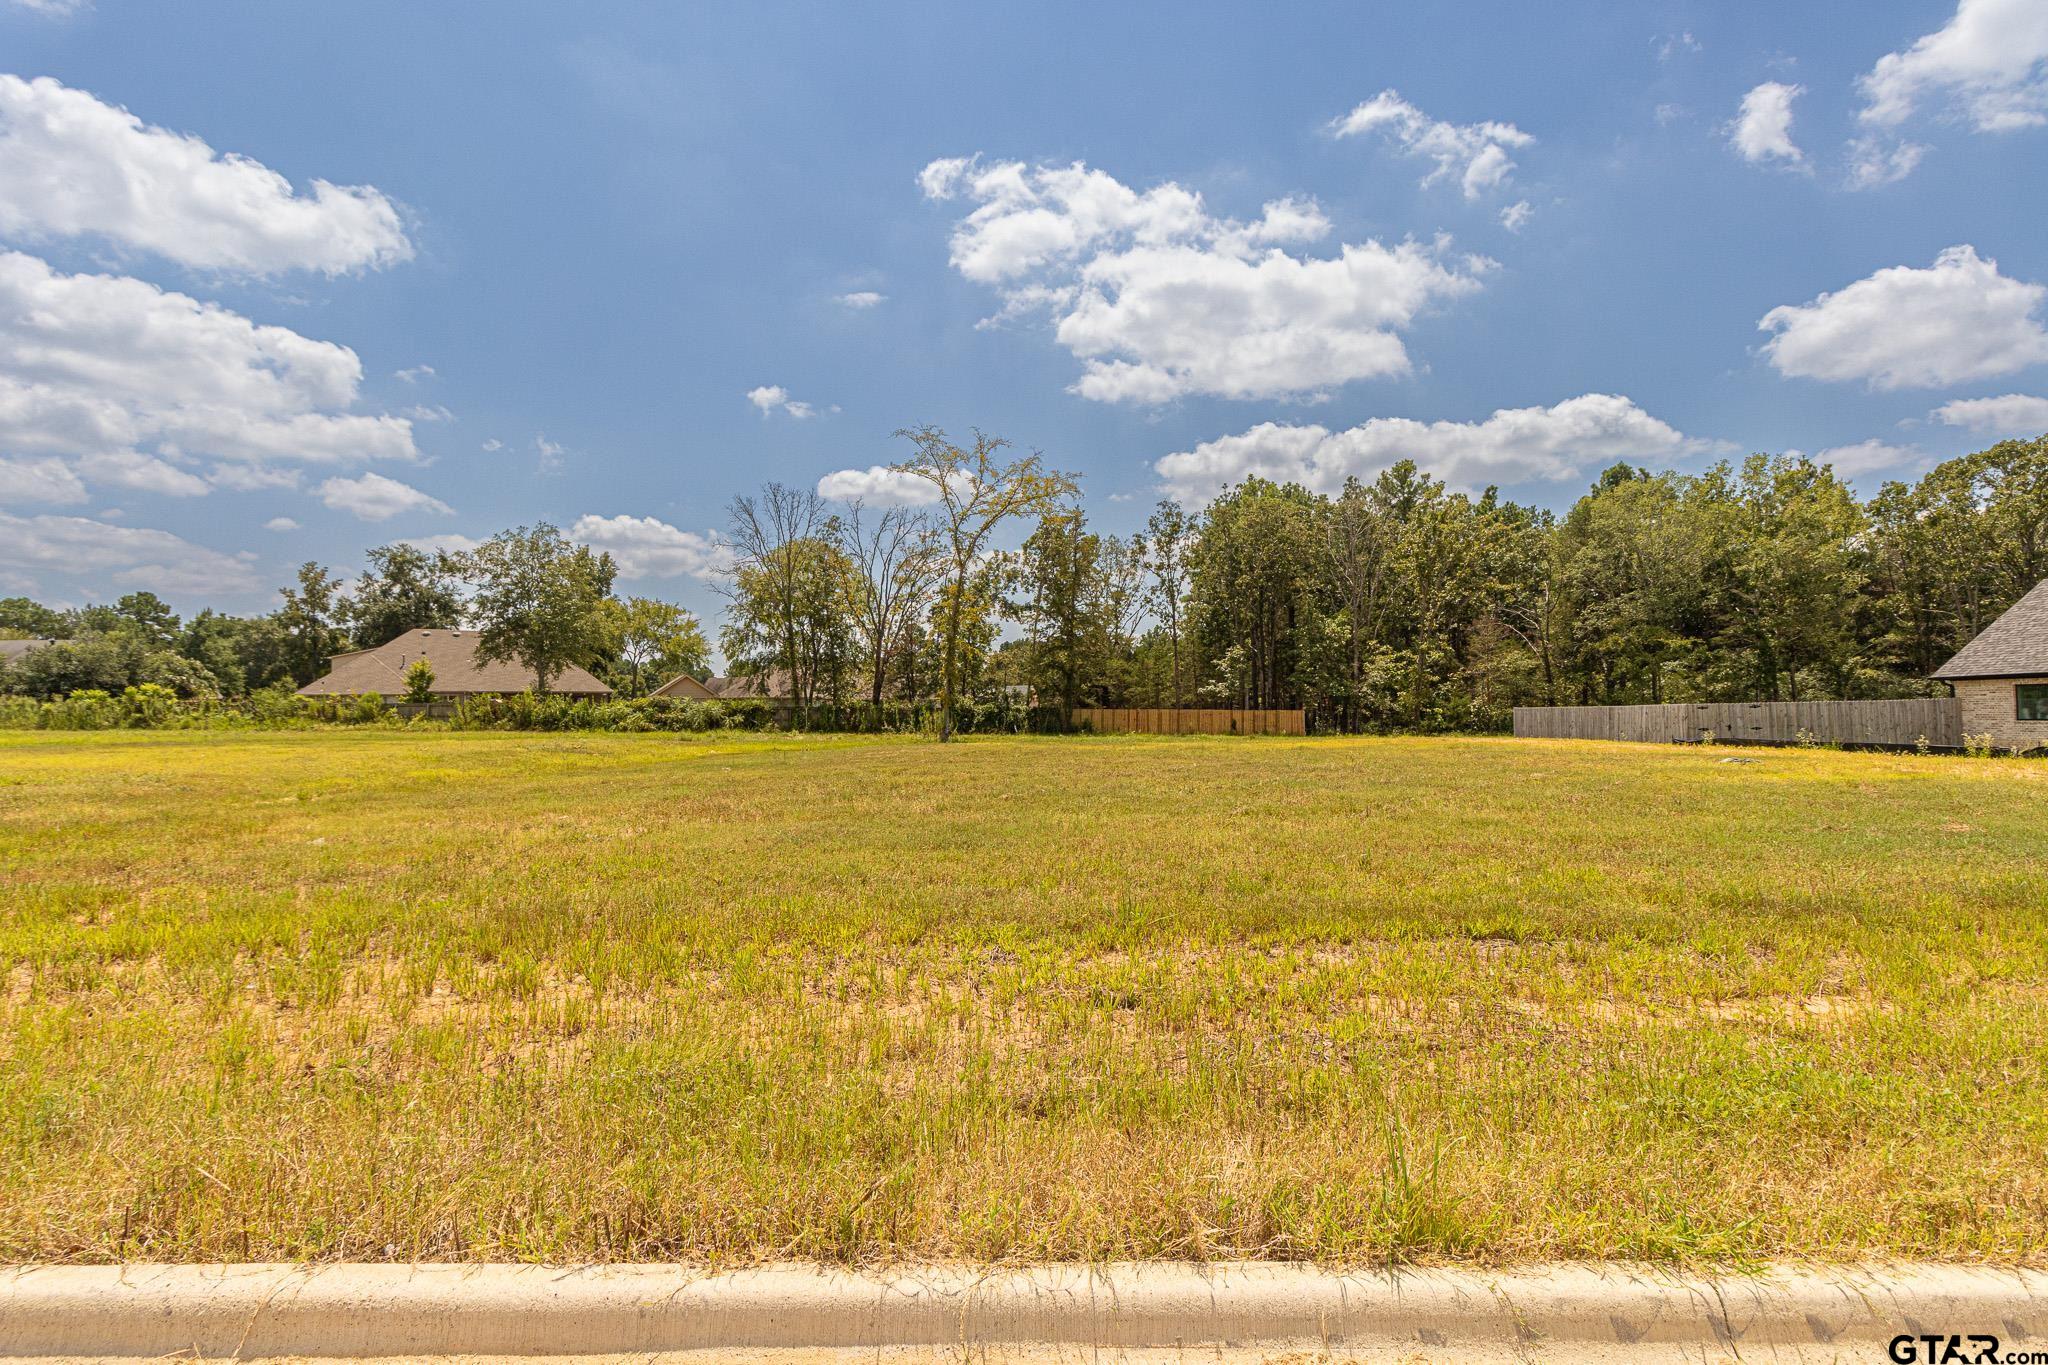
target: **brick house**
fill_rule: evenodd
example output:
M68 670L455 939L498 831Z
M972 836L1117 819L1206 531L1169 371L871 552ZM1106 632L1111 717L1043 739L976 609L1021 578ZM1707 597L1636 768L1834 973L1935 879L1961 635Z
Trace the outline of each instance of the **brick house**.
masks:
M1931 676L1949 684L1960 705L1962 731L1967 735L1989 734L1995 747L2020 751L2048 745L2048 580L2038 584Z

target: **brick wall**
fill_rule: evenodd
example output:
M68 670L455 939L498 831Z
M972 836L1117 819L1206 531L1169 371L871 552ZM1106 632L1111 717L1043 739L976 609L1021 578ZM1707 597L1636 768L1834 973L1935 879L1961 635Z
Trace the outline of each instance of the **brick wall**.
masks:
M1964 680L1953 683L1956 696L1961 705L1963 732L1968 735L1991 734L1996 747L2022 750L2048 744L2048 721L2021 722L2015 718L2015 685L2022 683L2048 683L2048 676L2015 679Z

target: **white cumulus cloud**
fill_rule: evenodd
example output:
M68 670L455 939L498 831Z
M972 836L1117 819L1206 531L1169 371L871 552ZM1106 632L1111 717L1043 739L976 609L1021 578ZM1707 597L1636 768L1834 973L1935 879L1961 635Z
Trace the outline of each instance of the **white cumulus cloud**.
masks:
M1879 389L1942 386L2002 375L2048 361L2048 332L2035 314L2048 289L2001 275L1994 260L1980 257L1969 244L1945 249L1930 268L1890 267L1809 303L1776 307L1759 320L1759 328L1773 334L1763 350L1781 375L1836 381L1864 381Z
M76 473L62 460L46 457L36 459L0 458L0 506L24 503L75 504L86 500L86 488Z
M859 310L871 309L886 301L887 296L875 291L863 290L845 293L838 296L837 301L848 309Z
M1422 181L1425 186L1456 176L1467 200L1506 182L1515 165L1509 152L1532 145L1535 139L1512 124L1490 121L1462 125L1431 118L1390 88L1330 124L1331 132L1339 137L1381 132L1409 155L1431 158L1435 167Z
M345 463L418 458L410 423L400 418L347 413L357 395L362 366L348 347L310 339L282 327L258 325L226 309L125 277L61 274L31 255L0 251L0 449L12 454L66 457L88 475L127 486L189 493L201 491L193 477L173 468L202 456L229 463Z
M2001 396L1951 401L1934 410L1931 416L1944 424L1992 434L2036 436L2048 432L2048 398L2013 393Z
M1197 503L1250 476L1298 483L1315 490L1335 493L1350 476L1368 479L1404 458L1462 488L1574 479L1621 459L1666 459L1707 449L1707 442L1690 439L1621 395L1587 394L1547 407L1498 410L1481 422L1423 422L1402 418L1377 418L1335 432L1323 426L1268 423L1161 458L1153 466L1167 492L1184 502Z
M1170 182L1140 193L1085 165L1039 167L957 158L930 163L918 179L928 195L939 200L963 196L977 204L951 234L950 261L965 278L995 287L1004 305L994 322L1043 312L1051 318L1056 339L1085 364L1073 391L1092 400L1157 403L1192 394L1240 398L1317 397L1353 380L1407 373L1411 362L1397 332L1431 304L1475 291L1491 262L1475 257L1447 260L1447 244L1346 244L1329 257L1290 254L1283 246L1323 239L1332 227L1315 203L1294 197L1268 202L1257 220L1245 222L1210 215L1198 194Z
M310 193L299 194L284 176L249 158L219 153L199 138L144 124L136 115L51 79L0 75L0 232L32 241L91 235L194 267L260 276L301 268L333 275L407 260L414 252L395 206L375 188L311 181Z
M1869 439L1861 442L1822 450L1815 459L1817 463L1831 465L1837 474L1846 478L1861 474L1889 470L1898 470L1924 461L1925 457L1917 448L1892 444L1876 439Z
M1929 97L1938 98L1982 132L2006 132L2048 125L2048 5L2039 0L1961 0L1946 26L1920 38L1908 50L1883 55L1859 83L1866 102L1858 117L1868 125L1889 129L1904 123Z
M76 462L79 472L94 483L177 497L203 496L210 491L210 484L199 476L159 458L131 450L87 453Z
M1780 82L1765 82L1754 87L1743 98L1738 116L1727 128L1730 142L1744 159L1752 163L1777 162L1799 165L1804 163L1804 154L1792 139L1793 103L1804 91L1804 87Z
M282 533L295 531L300 529L300 523L290 517L279 516L270 519L264 523L264 529L274 532Z
M816 490L820 497L840 501L857 501L876 506L920 506L935 503L939 495L931 481L876 464L865 469L844 469L828 473L817 482Z
M483 542L475 538L457 533L446 533L432 536L406 538L399 542L427 552L444 552L452 554L466 554L479 548Z
M409 485L370 471L354 479L330 478L319 485L318 494L328 508L347 512L363 520L380 521L408 512L430 512L438 514L451 514L453 509L443 502Z
M1929 149L1922 144L1881 136L1868 136L1852 140L1848 146L1847 187L1853 190L1871 189L1894 183L1912 174Z
M766 417L779 411L790 417L801 420L816 416L816 410L810 402L792 399L787 390L779 385L763 385L748 391L745 398Z
M241 464L217 464L208 472L207 479L213 486L241 492L297 489L301 483L301 471L296 468Z
M201 547L166 531L118 526L87 518L52 515L19 517L0 512L0 568L37 574L105 577L117 585L148 588L160 592L204 594L249 591L259 586L246 556L232 556Z
M580 517L567 531L568 538L612 555L622 576L629 579L687 576L709 580L731 568L731 551L713 532L700 533L683 530L653 517L636 517L623 514L609 517L587 514Z

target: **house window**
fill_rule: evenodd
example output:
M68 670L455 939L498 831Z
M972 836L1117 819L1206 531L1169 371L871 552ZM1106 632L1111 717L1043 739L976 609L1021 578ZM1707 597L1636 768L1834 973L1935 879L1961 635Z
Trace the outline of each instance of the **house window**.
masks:
M2016 719L2023 721L2048 721L2048 684L2019 684L2015 686L2016 710Z

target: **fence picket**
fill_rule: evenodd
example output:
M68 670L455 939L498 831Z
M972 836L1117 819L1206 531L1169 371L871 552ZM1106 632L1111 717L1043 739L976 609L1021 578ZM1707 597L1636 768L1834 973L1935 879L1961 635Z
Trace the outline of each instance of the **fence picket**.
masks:
M1076 708L1074 721L1100 733L1181 734L1257 734L1306 735L1305 711L1297 709L1158 708Z
M1517 707L1512 721L1516 737L1608 740L1653 743L1699 742L1708 732L1723 742L1793 745L1805 735L1815 742L1905 748L1924 741L1933 748L1961 748L1962 730L1960 703L1952 697L1861 701L1709 703L1615 706Z

